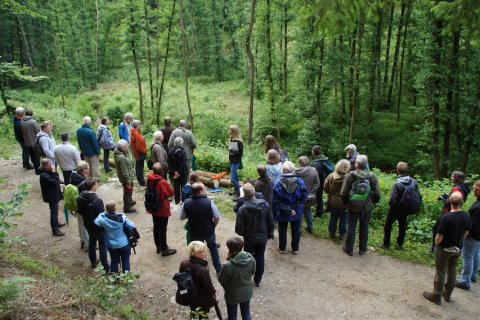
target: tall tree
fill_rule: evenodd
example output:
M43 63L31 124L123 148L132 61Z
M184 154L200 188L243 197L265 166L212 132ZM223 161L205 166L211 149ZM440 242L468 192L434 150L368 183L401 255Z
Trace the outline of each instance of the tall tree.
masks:
M404 23L404 17L406 5L405 2L402 2L401 9L400 17L397 34L396 37L396 41L392 65L391 76L387 97L387 106L390 108L392 105L392 100L393 88L396 80L396 76L398 63L398 59L400 47L401 40L402 30Z
M137 24L135 20L135 5L134 0L129 0L130 23L129 28L130 34L129 34L131 50L136 72L138 89L139 93L139 102L140 119L143 123L144 121L143 98L141 77L138 58L137 55L136 37L137 35Z
M150 99L150 103L151 109L153 112L154 108L154 92L153 83L152 64L151 43L150 38L151 30L150 26L149 7L150 5L148 0L144 0L144 16L145 22L144 29L146 34L147 46L147 55L148 69L149 79Z
M388 22L388 29L386 43L385 53L384 74L382 88L382 97L385 97L386 90L388 82L389 68L390 50L391 40L393 25L394 11L395 7L395 3L392 3L390 7L389 17Z
M183 0L179 0L180 9L180 24L182 40L183 58L184 70L185 86L185 90L189 115L189 120L191 127L192 132L194 133L194 126L192 108L191 108L189 92L189 52L188 47L187 34L185 28L184 19Z
M252 0L249 23L247 32L246 41L246 52L249 62L249 118L248 141L248 145L252 144L253 140L254 112L254 97L255 95L254 90L255 68L254 57L251 48L251 41L253 29L253 26L255 22L256 0Z
M272 128L276 130L277 139L281 138L280 137L280 129L278 123L278 118L277 111L275 105L275 98L273 78L273 67L272 56L271 33L271 0L266 1L265 31L265 35L267 54L266 70L268 86L268 90L267 95L268 97L271 116Z

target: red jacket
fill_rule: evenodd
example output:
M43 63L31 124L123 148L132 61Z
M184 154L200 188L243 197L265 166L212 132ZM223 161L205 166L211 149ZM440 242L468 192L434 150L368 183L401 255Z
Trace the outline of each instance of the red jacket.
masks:
M139 153L146 154L147 151L145 139L143 135L137 129L133 128L131 130L131 145L132 153L135 159L135 160L139 160L138 152Z
M173 196L174 192L167 181L160 175L156 174L150 171L147 175L147 185L152 186L158 180L156 187L157 196L161 203L161 207L159 211L155 212L149 212L151 215L159 217L167 217L171 216L170 203L168 198Z

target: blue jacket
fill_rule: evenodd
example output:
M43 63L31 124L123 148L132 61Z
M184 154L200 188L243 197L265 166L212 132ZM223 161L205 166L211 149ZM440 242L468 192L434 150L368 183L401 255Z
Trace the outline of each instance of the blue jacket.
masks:
M129 244L128 239L125 233L123 227L124 222L127 228L131 229L135 228L134 223L128 219L128 217L124 214L115 214L121 216L122 222L115 221L107 217L110 215L106 212L102 212L94 221L94 223L99 226L104 228L105 236L107 243L108 248L114 249L123 248Z
M23 135L22 134L21 127L22 119L18 118L15 115L13 118L14 131L15 137L18 142L22 144L24 143Z
M80 149L85 157L92 157L100 154L100 147L95 133L88 125L84 124L82 127L77 130L77 138L79 145Z
M308 197L308 193L305 185L302 179L292 174L284 174L280 180L274 185L273 194L273 203L275 218L279 222L297 221L302 219L304 204ZM294 215L290 215L293 209L297 213Z
M125 122L121 122L118 127L118 131L120 139L124 139L125 140L129 143L130 143L129 134L130 127L125 124Z

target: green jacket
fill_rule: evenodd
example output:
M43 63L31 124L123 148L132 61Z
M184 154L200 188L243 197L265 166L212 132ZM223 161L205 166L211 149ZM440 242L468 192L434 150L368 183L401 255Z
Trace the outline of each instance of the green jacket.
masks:
M114 154L115 168L116 166L117 174L118 178L122 185L132 185L135 177L135 173L133 163L129 156L119 149L115 149Z
M253 292L251 279L255 272L256 263L252 255L248 252L242 251L223 265L220 273L218 276L219 283L224 287L225 295L225 300L227 304L236 304L245 302L251 299Z

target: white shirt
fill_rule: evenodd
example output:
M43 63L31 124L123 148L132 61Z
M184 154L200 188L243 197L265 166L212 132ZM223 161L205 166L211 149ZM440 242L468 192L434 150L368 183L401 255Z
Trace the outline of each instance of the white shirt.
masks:
M61 144L54 147L54 155L56 160L60 167L64 171L69 171L76 170L77 164L80 160L80 155L78 150L75 146L68 142L62 142Z

